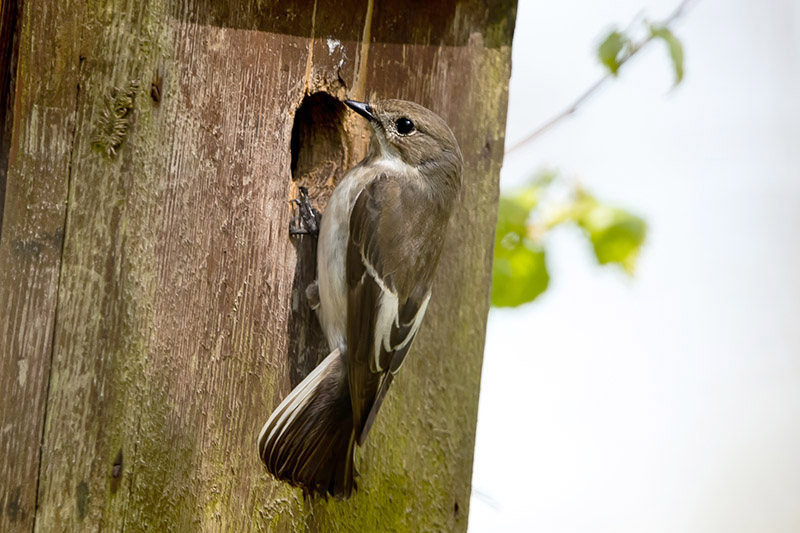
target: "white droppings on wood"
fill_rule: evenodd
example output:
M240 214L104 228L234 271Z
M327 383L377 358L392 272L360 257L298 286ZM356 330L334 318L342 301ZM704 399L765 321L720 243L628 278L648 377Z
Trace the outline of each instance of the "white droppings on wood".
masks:
M333 54L337 49L337 48L341 47L341 43L340 41L336 39L328 38L326 41L328 47L329 53L329 54Z

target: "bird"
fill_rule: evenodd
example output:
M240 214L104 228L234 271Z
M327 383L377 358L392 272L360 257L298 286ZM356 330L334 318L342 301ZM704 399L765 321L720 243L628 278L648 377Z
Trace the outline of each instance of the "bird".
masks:
M306 294L317 294L316 312L331 352L274 410L257 438L259 456L273 477L303 488L305 494L350 498L355 489L354 445L363 446L394 377L404 363L427 310L450 219L461 192L463 157L455 136L441 116L416 103L395 98L368 102L346 100L344 104L366 119L372 130L367 156L346 173L335 188L319 223L317 246L317 278ZM310 208L304 189L303 200L297 202L303 212L301 219L314 221L318 213ZM290 226L295 234L304 230Z

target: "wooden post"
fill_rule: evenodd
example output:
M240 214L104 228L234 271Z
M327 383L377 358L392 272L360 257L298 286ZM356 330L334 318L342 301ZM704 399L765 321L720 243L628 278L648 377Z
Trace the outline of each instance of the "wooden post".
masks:
M0 467L0 531L62 530L231 531L413 531L466 530L482 351L487 314L499 168L501 164L515 2L475 0L428 2L203 0L174 1L40 0L20 3L9 131L5 196L0 237L0 443L5 460ZM466 159L465 186L450 231L426 320L365 447L357 452L358 492L348 501L305 499L299 490L269 478L258 460L254 439L272 408L326 354L317 322L306 305L303 288L314 275L313 241L289 239L290 203L299 185L307 185L321 210L337 179L363 155L368 134L338 100L345 98L408 98L439 112L453 128Z

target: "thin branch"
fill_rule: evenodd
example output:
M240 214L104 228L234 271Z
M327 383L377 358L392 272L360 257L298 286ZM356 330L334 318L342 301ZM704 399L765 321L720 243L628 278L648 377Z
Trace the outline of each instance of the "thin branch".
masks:
M557 123L566 118L574 114L583 103L596 93L599 88L610 79L616 76L610 72L607 72L579 96L573 103L529 134L524 138L513 145L505 151L505 155L511 154L534 140ZM655 25L659 26L668 27L685 14L689 5L696 0L683 0L669 16ZM648 37L639 42L631 44L630 51L619 60L619 66L620 68L643 48L653 40L653 36L648 34Z

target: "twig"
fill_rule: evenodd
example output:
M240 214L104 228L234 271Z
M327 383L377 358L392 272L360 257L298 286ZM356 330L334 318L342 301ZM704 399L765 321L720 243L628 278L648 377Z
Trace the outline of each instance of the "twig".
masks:
M513 145L505 151L505 155L511 154L534 140L557 123L575 113L582 104L587 100L606 82L616 76L610 72L608 72L599 79L581 94L573 103L529 134L524 138ZM677 20L684 15L688 7L694 0L683 0L668 17L656 24L658 26L668 27ZM648 34L648 37L637 43L633 43L628 54L622 57L619 61L620 68L646 45L653 40L653 36Z

